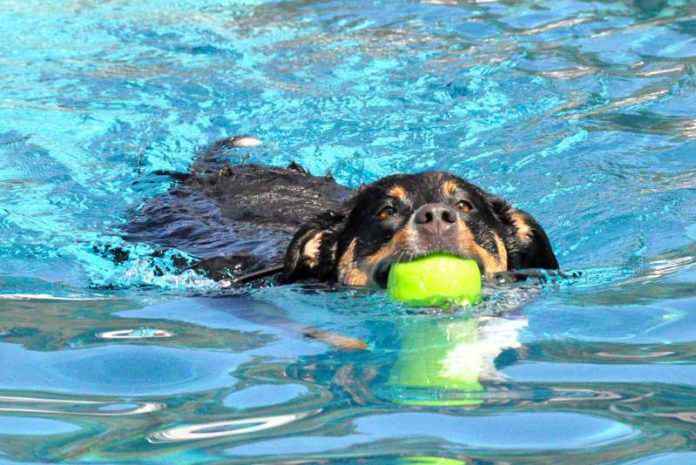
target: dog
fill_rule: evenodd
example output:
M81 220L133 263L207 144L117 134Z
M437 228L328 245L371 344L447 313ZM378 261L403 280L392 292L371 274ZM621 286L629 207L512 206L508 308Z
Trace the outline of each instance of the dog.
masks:
M390 267L395 263L412 260L438 251L476 260L484 276L528 269L558 270L559 264L544 229L529 213L511 206L508 202L451 173L439 171L388 176L354 191L337 183L332 176L314 176L295 163L284 169L247 163L231 163L240 148L252 146L254 138L237 136L216 143L197 160L189 173L157 172L174 180L176 184L164 195L155 198L140 209L126 228L127 240L151 243L162 249L175 248L198 258L192 262L180 260L181 264L213 279L235 285L270 280L281 284L315 281L361 287L368 286L385 288Z
M339 211L324 212L301 227L289 245L283 266L282 282L288 283L300 280L315 279L353 286L376 286L385 288L390 267L397 262L408 261L439 252L475 260L485 275L530 268L557 269L558 263L546 233L536 220L528 213L510 206L507 202L450 173L437 171L415 174L405 174L386 177L360 189Z

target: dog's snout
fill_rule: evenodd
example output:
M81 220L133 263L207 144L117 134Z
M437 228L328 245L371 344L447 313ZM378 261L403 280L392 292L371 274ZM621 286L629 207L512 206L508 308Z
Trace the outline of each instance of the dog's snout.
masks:
M421 225L425 224L442 222L452 224L456 222L456 211L451 207L442 203L437 203L435 204L427 204L418 209L415 214L415 222Z
M440 235L448 234L456 230L457 224L457 212L451 207L442 203L425 204L414 213L414 222L417 228L433 234Z

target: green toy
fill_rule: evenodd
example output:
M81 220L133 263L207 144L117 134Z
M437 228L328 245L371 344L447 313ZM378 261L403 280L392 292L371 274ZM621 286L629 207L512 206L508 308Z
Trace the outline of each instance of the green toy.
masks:
M392 266L389 272L387 290L389 296L393 299L415 307L446 307L452 305L459 306L465 304L472 305L481 301L481 276L477 262L471 259L465 259L442 253L437 253L429 256L408 262L397 263Z

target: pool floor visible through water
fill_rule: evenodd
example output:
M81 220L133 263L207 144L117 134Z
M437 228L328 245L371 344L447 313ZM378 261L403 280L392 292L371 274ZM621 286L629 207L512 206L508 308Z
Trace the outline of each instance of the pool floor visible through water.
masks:
M379 464L578 464L665 465L696 463L696 6L686 0L562 1L190 1L7 1L0 11L0 198L0 464L70 463ZM186 171L199 152L218 139L237 134L254 134L264 145L244 149L234 161L285 166L292 161L353 188L392 173L446 169L532 213L546 229L564 270L581 272L581 278L546 285L487 288L484 304L452 314L405 309L378 291L277 286L231 296L217 282L149 260L158 244L126 242L121 233L124 222L148 200L172 187L157 170ZM367 342L367 350L344 351L301 335L307 325ZM275 251L272 239L241 236L231 250ZM129 253L124 261L103 252L118 247Z

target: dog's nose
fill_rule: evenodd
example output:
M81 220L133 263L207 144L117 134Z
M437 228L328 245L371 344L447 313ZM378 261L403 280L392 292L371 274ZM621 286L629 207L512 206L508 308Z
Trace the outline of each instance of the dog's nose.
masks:
M443 203L432 203L424 205L417 210L414 215L414 223L419 230L424 231L439 236L451 234L457 230L457 214L455 209Z

